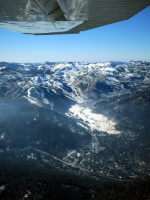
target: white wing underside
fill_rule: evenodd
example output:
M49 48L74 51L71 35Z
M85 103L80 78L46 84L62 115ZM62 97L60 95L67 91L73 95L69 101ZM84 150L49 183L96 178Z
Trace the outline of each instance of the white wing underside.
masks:
M130 18L131 17L144 8L150 5L150 0L20 0L0 0L0 28L7 29L23 33L37 34L76 33L93 28L99 27L104 25L109 24Z

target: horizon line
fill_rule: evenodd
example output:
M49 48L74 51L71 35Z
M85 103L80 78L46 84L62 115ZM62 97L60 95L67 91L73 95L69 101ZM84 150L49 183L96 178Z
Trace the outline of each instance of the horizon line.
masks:
M16 64L14 63L21 64L26 64L30 63L33 64L31 63L38 64L44 64L48 62L53 63L68 63L72 62L83 63L96 63L100 62L104 63L109 62L121 62L123 63L128 62L132 62L132 61L136 62L140 61L138 62L150 62L150 59L137 59L139 60L135 59L132 59L128 60L111 60L99 61L101 60L97 61L81 61L75 60L77 61L73 60L75 61L47 61L49 60L45 61L41 61L37 62L36 60L36 62L32 61L6 61L4 60L0 61L1 64L3 62L8 63L12 63Z

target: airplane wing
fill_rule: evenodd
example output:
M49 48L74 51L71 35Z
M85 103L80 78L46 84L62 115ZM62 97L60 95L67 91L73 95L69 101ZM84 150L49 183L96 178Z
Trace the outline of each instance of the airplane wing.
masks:
M116 22L128 19L133 16L141 10L150 5L150 0L4 0L0 0L0 28L28 34L35 34L39 35L50 34L64 34L79 33L79 32L102 26Z

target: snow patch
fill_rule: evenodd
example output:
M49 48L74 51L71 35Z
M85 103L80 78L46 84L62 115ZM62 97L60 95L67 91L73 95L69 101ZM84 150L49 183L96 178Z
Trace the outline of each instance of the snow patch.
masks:
M101 132L107 132L109 134L120 134L120 132L115 128L116 126L116 122L114 120L110 119L105 116L101 114L94 113L89 107L82 107L81 105L77 104L75 105L74 105L70 108L68 113L66 113L67 116L80 120L80 123L77 123L80 125L81 123L81 126L86 128L88 127L92 131L96 130Z

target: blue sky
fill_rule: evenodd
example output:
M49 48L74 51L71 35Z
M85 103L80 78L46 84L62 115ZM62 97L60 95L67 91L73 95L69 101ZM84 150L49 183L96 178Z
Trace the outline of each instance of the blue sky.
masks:
M26 35L9 31L4 30L0 30L0 61L17 62L34 62L57 61L86 61L90 62L103 61L118 61L141 60L150 60L150 7L147 8L128 20L101 27L91 30L83 32L79 34L67 35L56 35L40 36Z

